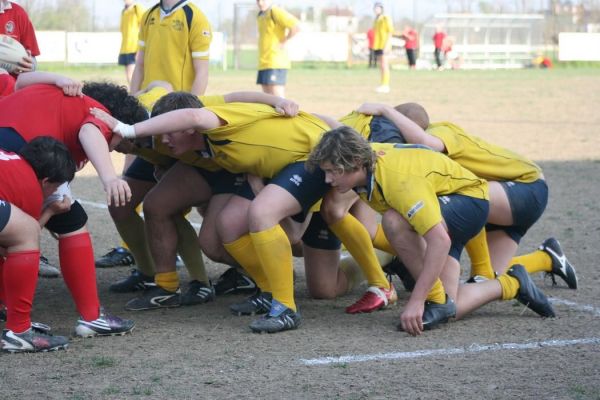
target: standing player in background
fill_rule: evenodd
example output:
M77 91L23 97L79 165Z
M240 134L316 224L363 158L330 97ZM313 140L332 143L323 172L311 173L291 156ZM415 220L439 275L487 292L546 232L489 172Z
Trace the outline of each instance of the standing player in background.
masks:
M292 15L280 7L272 6L272 0L257 0L257 4L260 11L257 18L259 38L259 68L256 83L261 85L264 92L282 97L285 97L285 86L287 75L287 70L291 68L291 64L287 55L285 48L286 42L299 32L299 21Z
M405 41L405 47L408 65L410 69L416 69L416 63L417 53L419 45L418 40L418 33L414 28L410 26L406 26L402 34L402 37Z
M375 32L373 28L369 28L366 35L367 37L369 55L368 56L368 67L370 68L374 68L377 66L377 62L373 47L374 45L375 36Z
M376 16L374 24L375 37L373 47L377 63L380 65L381 79L381 84L375 89L379 93L389 93L390 89L389 83L390 81L390 71L387 54L391 49L391 37L394 30L390 16L384 14L383 4L378 2L379 3L375 3L374 10Z
M157 81L167 81L172 85L174 90L189 91L196 95L203 95L207 87L208 73L209 48L212 38L211 26L204 14L190 0L161 0L144 14L139 34L139 47L136 59L136 64L131 83L131 92L135 93L147 87L150 82Z
M121 15L120 28L122 37L121 46L118 59L118 64L124 66L128 85L131 84L132 77L135 66L135 58L138 47L138 40L139 30L145 10L142 5L138 4L135 0L124 0L124 8Z
M161 0L142 15L140 23L139 36L139 45L135 59L136 64L130 86L130 92L134 94L146 89L151 82L158 81L164 81L169 83L175 91L188 91L196 95L203 95L206 91L208 76L208 69L209 49L212 38L211 26L204 14L189 0ZM125 266L132 265L135 261L132 255L123 245L111 250L95 262L98 267L107 267L119 265ZM127 170L135 158L128 156L123 171Z
M442 59L443 45L446 35L441 26L441 25L436 26L436 31L432 38L434 43L434 56L438 71L441 70L443 65Z

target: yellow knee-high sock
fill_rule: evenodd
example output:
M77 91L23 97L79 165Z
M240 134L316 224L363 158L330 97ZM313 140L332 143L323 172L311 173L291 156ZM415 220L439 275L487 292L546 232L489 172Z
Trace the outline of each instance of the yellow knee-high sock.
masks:
M395 251L387 239L384 232L381 224L378 225L375 236L373 240L373 245L375 248L391 254L395 254Z
M155 276L155 281L157 285L166 290L170 292L175 292L179 287L179 278L176 271L172 271L174 272L158 273Z
M381 85L385 86L389 86L390 80L390 74L389 69L388 71L384 71L382 74L381 81Z
M488 279L494 279L495 275L491 262L487 240L486 229L482 229L478 234L469 240L465 247L471 260L471 275L472 277L477 275L482 276Z
M209 281L204 262L201 250L199 246L197 233L188 220L183 215L179 215L174 218L178 238L177 245L177 252L181 257L189 273L190 280L196 280L207 284Z
M552 260L550 256L545 252L541 250L538 250L531 253L515 257L510 260L510 265L519 264L523 265L528 273L530 274L538 272L552 272Z
M427 300L434 303L441 304L445 304L446 300L445 290L442 283L440 279L438 278L435 282L426 299Z
M249 233L232 242L223 244L228 252L248 274L255 282L262 292L271 292L269 283L257 255Z
M142 274L153 277L155 273L155 267L153 259L150 252L145 231L144 222L142 218L138 214L134 214L127 218L119 221L115 221L115 226L121 237L129 244L129 248L135 259L137 268Z
M259 260L270 285L273 298L294 311L296 311L296 305L294 299L293 272L293 261L291 247L290 243L285 232L280 225L276 225L260 232L251 232L250 236Z
M344 244L350 253L361 267L368 281L370 286L383 287L381 288L390 289L390 284L387 280L383 271L377 259L370 236L366 228L352 214L346 214L342 219L331 225L329 227Z
M515 278L506 274L498 276L497 280L498 280L501 286L502 290L502 300L508 300L513 299L517 296L520 286L519 281Z

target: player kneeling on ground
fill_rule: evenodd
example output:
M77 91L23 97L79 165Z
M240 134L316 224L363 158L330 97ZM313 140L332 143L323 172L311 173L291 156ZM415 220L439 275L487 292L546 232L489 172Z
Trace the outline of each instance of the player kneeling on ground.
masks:
M7 306L7 317L6 326L2 334L2 350L9 352L33 352L63 349L68 346L68 338L60 336L52 336L46 331L33 326L29 318L38 277L40 227L54 214L68 208L61 208L64 202L52 203L42 211L44 200L55 191L60 185L73 179L75 172L75 163L65 145L58 141L49 137L39 137L32 140L22 148L20 155L0 150L0 248L6 256L0 258L0 287L5 289L4 293L0 292L0 297Z
M422 145L370 144L350 127L342 127L326 133L310 155L307 165L313 168L319 166L325 173L326 181L339 192L344 193L354 189L372 207L383 215L382 223L386 238L416 280L415 287L402 314L399 328L415 336L457 315L457 300L459 317L491 300L516 298L544 317L554 316L554 312L543 293L539 292L522 267L515 266L497 280L483 283L495 284L494 288L474 283L465 295L459 290L456 299L449 298L439 278L448 269L456 268L465 243L479 232L485 224L489 208L487 183L447 157ZM483 291L492 295L484 296Z

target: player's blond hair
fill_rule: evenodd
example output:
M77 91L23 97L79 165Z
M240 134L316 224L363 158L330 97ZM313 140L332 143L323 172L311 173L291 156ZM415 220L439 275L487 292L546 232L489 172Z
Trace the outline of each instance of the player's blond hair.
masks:
M333 167L339 169L344 172L350 172L355 171L363 167L371 172L375 161L375 155L369 143L359 134L353 129L347 126L343 126L326 132L310 154L306 164L307 168L311 171L319 167L322 163L327 162L331 163Z

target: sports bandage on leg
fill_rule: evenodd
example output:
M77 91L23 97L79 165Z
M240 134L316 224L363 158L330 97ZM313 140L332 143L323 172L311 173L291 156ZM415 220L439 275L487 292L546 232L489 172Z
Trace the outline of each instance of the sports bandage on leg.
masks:
M113 128L113 132L116 133L125 139L135 139L136 135L134 125L132 125L126 124L120 121L119 121L115 127Z

